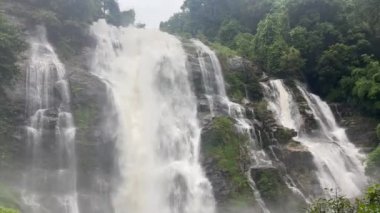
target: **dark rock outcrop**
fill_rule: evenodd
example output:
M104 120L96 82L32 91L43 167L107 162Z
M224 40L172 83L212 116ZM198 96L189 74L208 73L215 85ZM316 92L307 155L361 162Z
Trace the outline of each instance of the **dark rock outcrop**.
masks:
M293 196L293 192L289 189L284 181L283 174L278 169L274 168L254 168L249 172L252 178L261 194L262 199L264 200L271 212L276 213L289 212L293 212L297 209L302 208L302 206L305 206L305 202L301 199L299 197Z
M363 151L368 152L374 149L380 142L376 134L376 127L379 122L376 118L363 115L356 110L352 107L348 105L344 104L332 104L330 105L337 120L339 124L346 129L346 132L350 140L357 146L363 149Z
M71 90L71 102L74 121L77 128L76 140L77 163L80 209L84 212L102 213L111 210L111 193L114 181L113 178L117 175L116 162L115 163L116 155L115 147L116 137L116 133L111 130L116 129L117 123L117 116L109 99L111 98L107 92L107 87L101 80L91 73L91 68L89 58L91 58L90 53L91 49L83 51L83 54L66 61L65 63L68 74L68 78Z

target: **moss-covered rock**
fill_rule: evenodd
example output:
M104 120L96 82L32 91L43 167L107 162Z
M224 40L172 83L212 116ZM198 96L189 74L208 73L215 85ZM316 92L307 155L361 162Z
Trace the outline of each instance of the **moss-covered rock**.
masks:
M380 146L378 147L368 155L366 170L366 174L374 178L375 182L380 182Z
M276 123L275 118L274 120L273 114L268 108L268 104L266 100L260 100L262 101L254 102L253 106L255 111L255 113L256 119L267 125L265 126L271 127L275 125Z
M282 177L283 174L276 168L255 168L251 170L251 175L256 184L257 188L260 192L262 198L266 203L268 208L273 212L279 213L282 212L301 212L302 208L306 206L305 202L301 199L294 197L293 193L287 186Z
M317 169L314 163L312 154L308 150L305 146L303 146L300 142L291 140L288 144L283 147L281 151L280 159L284 164L287 170L287 173L298 183L300 190L304 192L307 195L317 195L323 193L323 192L318 179L315 173Z
M252 206L254 203L254 197L248 182L246 175L248 168L249 158L247 150L247 138L243 135L238 134L231 119L227 117L218 117L213 120L210 128L202 133L202 141L203 165L205 166L207 174L212 183L216 199L219 205L219 208L224 209L228 206L232 205L235 207Z
M278 127L274 133L274 136L280 144L288 144L292 139L292 138L297 136L297 132L295 130L282 127Z
M279 202L285 195L285 186L277 170L273 168L266 168L264 169L253 169L251 170L251 174L256 183L256 185L261 194L262 198L265 200L273 202Z
M230 49L219 44L215 44L211 46L217 54L223 70L225 78L228 96L235 102L241 102L243 98L247 98L250 100L258 100L262 99L263 95L262 89L260 85L260 81L263 71L255 64L248 60L238 56L234 51L230 51Z

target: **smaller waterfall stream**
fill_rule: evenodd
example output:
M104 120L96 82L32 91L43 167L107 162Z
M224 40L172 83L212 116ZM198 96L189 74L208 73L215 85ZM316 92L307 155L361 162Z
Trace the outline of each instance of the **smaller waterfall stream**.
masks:
M70 95L66 78L65 68L58 58L53 48L47 40L45 29L39 26L35 37L31 39L31 56L27 76L26 88L27 114L30 118L27 128L27 142L30 158L29 170L25 174L24 190L22 195L26 210L25 211L29 213L79 213L78 208L76 186L76 170L75 139L75 128L72 116L70 110Z
M206 98L207 98L212 116L218 115L223 115L227 114L235 120L236 129L249 137L251 149L252 167L260 168L273 167L272 162L266 154L260 147L257 137L254 130L254 126L251 120L247 119L246 114L245 107L231 101L229 99L226 93L224 80L223 78L222 69L216 54L208 47L198 40L191 40L197 49L198 59L201 68L203 84ZM254 193L256 200L260 207L263 213L268 213L270 212L261 197L260 193L251 177L248 171L247 177L250 182L250 185Z
M297 87L307 102L315 118L319 125L320 129L318 138L304 136L304 141L307 146L314 157L314 160L318 168L318 176L322 186L325 188L336 188L343 194L352 198L361 195L363 189L367 183L367 178L365 174L363 163L365 156L359 153L359 149L354 146L349 140L344 129L338 126L330 107L317 96L306 91L304 87L298 85ZM320 143L315 143L316 139Z
M302 86L298 84L297 88L306 101L311 114L318 124L319 128L311 133L306 131L303 125L303 118L300 112L297 102L295 102L292 92L286 86L282 80L272 80L263 85L270 110L275 114L279 124L287 128L296 130L299 134L295 139L303 144L310 151L314 158L314 162L317 167L317 176L322 188L333 189L338 189L338 192L349 197L355 197L361 194L361 190L366 186L367 179L364 173L364 167L362 161L364 158L359 151L348 139L344 129L338 126L330 107L317 96L310 93ZM336 192L329 192L332 197Z

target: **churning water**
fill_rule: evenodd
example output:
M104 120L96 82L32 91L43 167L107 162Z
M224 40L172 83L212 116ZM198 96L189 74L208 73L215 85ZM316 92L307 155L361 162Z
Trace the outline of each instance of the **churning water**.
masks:
M299 107L290 89L286 86L282 80L272 80L263 85L270 109L274 112L276 118L279 124L287 128L296 130L299 134L295 139L307 147L313 156L315 164L317 168L317 176L322 188L333 189L332 191L327 191L327 195L335 195L335 193L342 194L349 197L354 197L359 196L367 183L367 179L365 175L363 163L364 156L359 151L349 140L344 129L338 126L330 107L317 96L308 92L303 86L297 84L296 88L306 102L310 113L318 125L318 128L311 133L305 130L303 123L303 118L300 112Z
M188 68L188 57L181 42L173 36L159 31L113 27L102 20L92 25L91 30L98 42L93 56L92 73L100 78L108 86L108 94L113 103L109 110L111 115L118 114L117 128L106 130L116 135L118 171L115 175L115 181L110 212L121 213L212 213L216 211L212 187L203 170L199 161L201 130L198 107L200 97L196 96L191 76L195 71ZM29 118L27 129L27 136L30 164L25 174L22 195L25 211L29 213L79 213L78 202L75 139L75 128L70 107L70 95L64 66L59 60L53 48L47 40L45 29L39 28L31 41L31 54L26 85L27 114ZM313 155L318 179L322 188L337 188L341 193L350 197L358 196L367 182L362 161L363 157L358 150L348 139L344 129L338 126L328 105L318 97L308 92L303 86L299 85L295 88L305 101L310 113L319 126L311 133L305 129L302 114L291 90L280 80L273 80L263 85L269 106L280 125L298 131L298 136L294 139L301 142ZM230 101L226 93L221 66L215 53L200 41L192 40L191 45L196 51L195 56L201 77L202 97L206 100L211 117L220 116L230 116L235 122L235 127L239 132L248 136L251 161L251 168L275 168L276 166L263 149L254 127L254 120L247 117L248 107ZM261 212L268 213L269 211L248 171L247 176ZM284 182L294 193L307 200L289 175L284 174Z
M181 43L174 36L154 30L146 30L130 28L118 28L108 25L103 21L99 21L92 26L92 31L97 38L98 44L95 54L94 67L94 74L100 77L109 87L110 94L113 98L116 111L119 115L118 128L108 130L117 132L117 143L120 180L116 187L113 202L116 213L150 213L154 212L167 213L214 213L214 199L212 193L212 188L203 171L199 162L199 149L201 129L197 117L197 100L191 89L186 63L187 59Z
M30 164L25 174L23 188L22 196L25 206L25 212L36 213L79 213L78 208L76 186L76 159L74 139L75 139L75 128L70 108L70 98L64 65L60 62L53 48L47 40L45 28L40 27L36 30L36 35L30 40L31 50L31 55L27 72L26 90L27 112L29 119L28 125L26 129L27 133L27 142L30 160Z

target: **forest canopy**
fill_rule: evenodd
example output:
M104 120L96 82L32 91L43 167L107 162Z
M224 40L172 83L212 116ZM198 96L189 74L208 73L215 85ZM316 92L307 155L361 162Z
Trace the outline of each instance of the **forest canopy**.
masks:
M380 68L379 64L380 52L380 1L376 0L233 0L186 0L182 7L182 12L176 14L167 21L161 23L160 28L165 31L180 35L196 36L227 47L259 65L269 74L279 77L290 77L306 80L314 92L332 101L349 103L370 114L380 115Z

